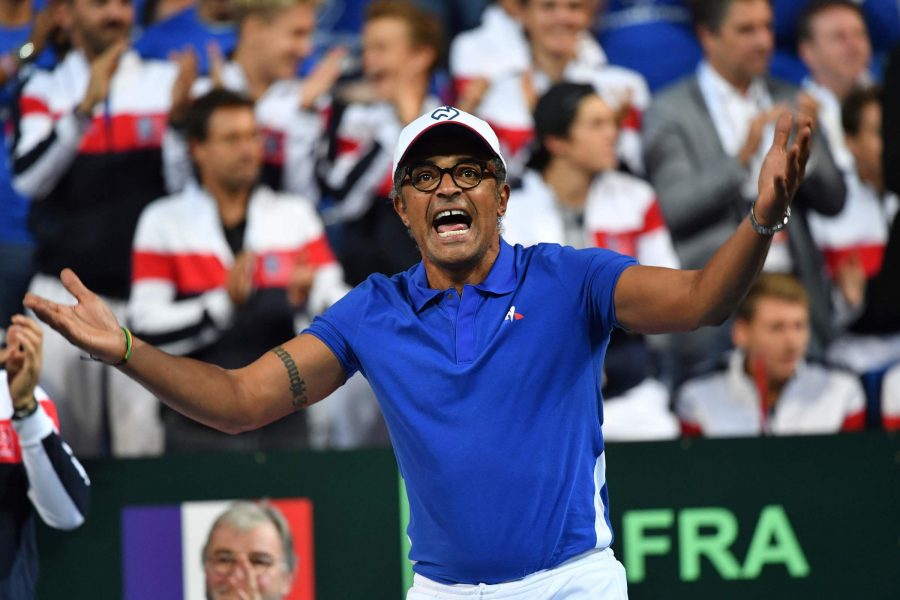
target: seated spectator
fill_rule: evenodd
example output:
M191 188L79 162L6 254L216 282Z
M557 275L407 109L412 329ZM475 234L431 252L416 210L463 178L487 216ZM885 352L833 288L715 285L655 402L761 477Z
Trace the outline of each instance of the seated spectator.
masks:
M347 291L342 274L325 239L323 227L310 202L257 185L262 162L262 141L251 101L226 90L215 90L193 102L185 117L186 133L200 183L153 204L141 216L134 242L133 289L128 312L136 333L174 354L188 355L229 369L247 365L254 357L288 339ZM297 412L260 430L230 436L195 422L171 410L164 409L167 451L206 451L302 448L307 446L305 412Z
M644 181L616 170L617 116L589 84L560 83L555 85L538 101L534 116L536 141L521 187L513 188L504 222L504 240L526 246L546 242L577 247L603 247L634 256L644 265L678 268L679 263L652 188ZM676 419L668 412L669 398L667 389L653 377L651 357L643 337L619 332L612 336L605 365L605 381L603 389L604 438L610 440L630 440L675 437L678 431Z
M689 2L682 0L645 0L641 2L630 0L608 0L599 18L599 40L610 62L636 71L645 77L652 92L656 92L684 77L693 73L703 54L693 29Z
M797 54L800 29L799 24L806 9L820 0L772 0L775 17L775 30L777 46L772 65L772 74L798 85L809 74L806 66ZM876 75L882 71L881 67L887 55L895 44L900 40L900 5L894 0L853 0L852 3L860 7L872 44L874 57L873 66Z
M848 194L844 209L838 215L831 217L811 214L809 220L814 239L822 252L829 272L841 294L841 299L845 308L844 325L862 308L867 280L880 272L890 228L898 208L898 196L885 190L882 168L881 107L880 88L874 87L852 92L845 100L843 114L843 128L854 171L846 176Z
M395 214L390 199L392 153L402 127L424 112L440 105L440 100L429 94L429 80L441 57L443 45L439 24L430 14L408 2L377 1L369 5L363 32L363 60L364 80L344 87L336 92L327 128L325 144L318 170L319 180L323 195L330 204L322 207L323 219L329 224L339 224L341 241L338 251L349 285L356 285L375 272L391 275L408 268L420 259L418 251Z
M676 405L684 434L717 437L769 435L820 434L863 429L865 422L865 395L860 381L852 373L804 360L810 337L809 302L807 293L794 278L781 274L763 274L752 287L738 309L732 331L735 348L717 371L689 379L678 391Z
M317 109L321 98L328 93L339 75L343 51L337 50L321 63L316 73L301 81L294 76L300 64L312 51L317 0L236 0L230 5L236 14L239 31L237 45L231 60L223 63L222 55L213 46L209 54L214 63L212 76L196 80L196 53L189 51L180 56L181 73L170 120L174 129L168 132L165 149L167 176L171 191L180 191L191 178L190 160L183 137L177 133L190 100L218 86L249 96L255 103L257 120L266 141L262 180L273 189L299 195L314 203L318 201L318 189L315 182L314 165L316 146L322 132L322 118Z
M35 70L23 87L19 101L13 154L14 188L32 201L28 224L36 243L33 278L29 290L74 304L74 299L58 281L58 273L66 266L75 268L123 319L130 288L130 249L139 213L148 203L166 193L161 148L178 69L168 61L143 60L129 46L135 7L127 0L72 0L65 3L68 27L74 47L53 70ZM53 394L68 441L80 456L145 454L159 451L162 440L155 402L143 405L131 395L138 386L119 371L99 362L87 362L58 333L44 329L44 385Z
M897 263L896 240L892 256L886 254L891 227L900 205L897 195L885 189L882 167L881 106L879 88L871 88L852 93L844 104L844 121L847 144L854 159L856 172L848 177L848 195L846 208L837 217L810 219L814 234L827 259L827 264L840 292L840 305L844 307L842 323L847 331L833 343L829 351L830 360L847 366L858 373L877 371L900 359L900 332L896 325L897 319L882 314L880 319L874 316L885 307L897 314L900 310L896 303L890 309L890 300L884 296L884 285L897 286L888 279L896 276L897 265L884 264L886 260Z
M871 76L868 70L871 58L871 46L862 12L857 4L848 0L814 0L802 14L798 28L799 54L811 74L803 80L803 89L819 104L818 121L836 163L845 174L854 172L853 159L846 145L841 119L841 106L851 92L861 86L870 85Z
M143 58L166 59L174 52L180 52L191 47L198 55L200 73L207 74L210 67L207 54L207 47L214 42L225 56L230 56L235 47L237 39L237 29L235 25L232 4L226 0L198 0L196 4L191 3L186 7L157 21L145 28L135 43L135 48Z
M881 400L882 420L884 428L890 431L895 431L900 430L900 365L896 365L885 374L882 384L882 396Z
M659 194L660 204L682 263L686 268L701 268L747 215L757 191L756 180L776 117L794 106L807 113L814 113L814 104L796 88L766 76L773 45L771 8L768 0L704 0L696 5L697 27L705 58L698 68L697 74L657 96L644 118L645 161L650 181ZM822 353L834 335L829 299L829 285L822 273L821 259L805 223L805 213L813 210L828 215L837 214L844 205L845 191L842 177L820 136L814 133L808 173L791 207L794 214L790 228L774 232L765 270L795 273L810 294L814 352ZM676 336L676 383L697 363L714 359L731 346L727 325Z
M41 367L42 333L36 322L17 314L8 330L6 344L2 343L3 333L0 329L0 367L5 367L0 373L0 482L0 527L4 533L0 541L0 598L28 600L35 597L38 579L38 555L36 541L36 514L47 526L68 531L77 528L84 522L89 503L90 483L82 467L61 437L54 404L38 383Z
M497 57L487 62L478 47L470 44L467 57L456 52L454 63L461 74L457 84L459 94L477 115L489 122L498 135L513 179L522 175L533 134L532 114L537 98L554 83L566 81L591 84L611 107L622 115L623 125L619 140L618 152L624 165L634 173L643 173L640 139L641 114L649 103L650 93L645 80L636 72L609 64L605 54L589 30L595 3L591 0L522 0L519 15L523 27L515 37L508 24L504 30L509 34L502 41L503 47L497 49ZM498 67L473 79L468 64L486 62L496 63Z
M880 271L867 281L864 306L861 314L850 327L852 334L883 336L890 334L900 334L900 219L895 217L888 238ZM882 139L884 146L882 166L885 188L894 194L900 194L900 169L894 168L900 155L900 112L894 109L900 105L900 44L894 52L886 75L882 106Z

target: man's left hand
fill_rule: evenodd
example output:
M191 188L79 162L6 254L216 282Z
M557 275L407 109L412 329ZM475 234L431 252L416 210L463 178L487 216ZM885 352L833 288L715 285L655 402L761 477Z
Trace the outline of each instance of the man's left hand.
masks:
M797 134L793 144L789 145L794 119L791 114L786 112L780 116L776 123L774 139L762 165L759 178L758 197L755 209L756 217L762 225L773 226L781 221L804 176L811 149L811 120L803 114L798 116Z

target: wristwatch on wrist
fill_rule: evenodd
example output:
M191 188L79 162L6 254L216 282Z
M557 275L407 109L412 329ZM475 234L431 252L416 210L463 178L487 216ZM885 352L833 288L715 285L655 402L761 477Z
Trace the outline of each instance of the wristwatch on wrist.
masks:
M32 399L32 403L28 406L22 408L18 408L14 409L12 417L13 420L21 420L26 418L32 415L38 410L39 404L36 399Z
M20 65L28 64L36 58L35 53L35 47L34 43L27 41L19 47L16 54Z
M755 208L756 202L753 202L750 207L749 216L750 223L753 228L758 234L771 237L785 228L790 219L791 214L790 205L786 209L782 221L772 226L764 226L757 221L755 214Z

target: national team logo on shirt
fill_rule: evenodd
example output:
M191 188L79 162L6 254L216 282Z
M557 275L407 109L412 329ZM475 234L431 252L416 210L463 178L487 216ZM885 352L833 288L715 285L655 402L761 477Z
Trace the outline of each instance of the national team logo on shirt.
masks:
M504 319L504 322L512 322L520 320L524 318L523 314L516 312L516 308L513 304L510 308Z
M263 267L267 275L273 275L278 273L281 268L281 263L280 258L276 255L272 254L264 255L263 262Z
M143 144L148 144L153 142L156 138L156 127L153 118L149 117L140 117L136 123L136 129L138 140Z
M270 156L278 154L281 148L281 138L275 133L266 131L264 134L264 141L265 155Z
M431 118L436 121L447 120L452 120L456 118L461 113L456 108L449 106L443 106L431 112Z

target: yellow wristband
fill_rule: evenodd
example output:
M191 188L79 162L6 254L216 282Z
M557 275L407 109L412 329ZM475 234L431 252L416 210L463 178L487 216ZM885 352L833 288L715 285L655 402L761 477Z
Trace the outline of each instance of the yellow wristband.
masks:
M128 362L128 360L132 357L133 349L133 336L129 329L123 326L121 328L125 335L125 351L122 359L117 363L113 363L113 366L120 366Z

